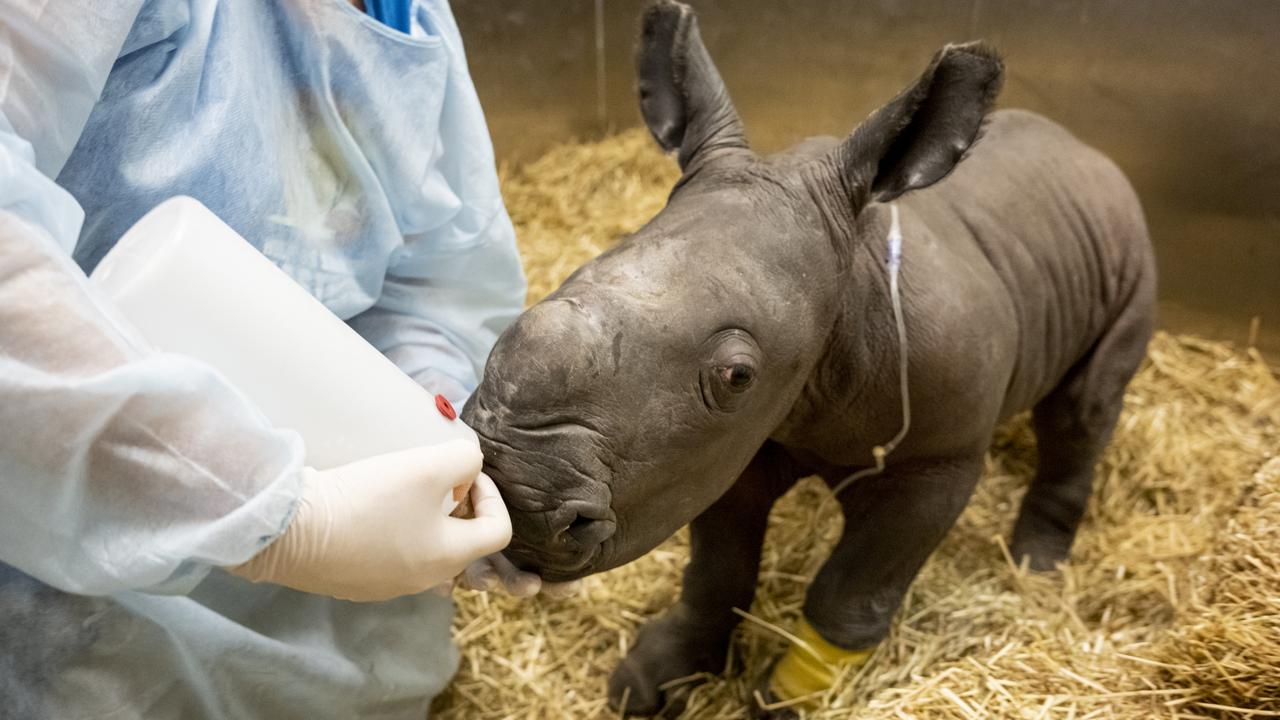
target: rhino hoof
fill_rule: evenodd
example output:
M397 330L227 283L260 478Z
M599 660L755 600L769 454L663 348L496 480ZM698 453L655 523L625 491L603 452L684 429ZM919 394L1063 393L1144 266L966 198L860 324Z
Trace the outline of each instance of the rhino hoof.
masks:
M628 716L657 716L663 718L675 718L684 711L691 690L724 669L724 662L728 647L728 634L708 632L684 619L678 607L641 628L635 645L610 676L608 687L608 697L611 708Z
M1025 537L1015 537L1010 549L1014 562L1021 564L1025 559L1031 571L1039 573L1053 572L1058 565L1068 560L1073 537L1063 537L1059 534L1044 533Z

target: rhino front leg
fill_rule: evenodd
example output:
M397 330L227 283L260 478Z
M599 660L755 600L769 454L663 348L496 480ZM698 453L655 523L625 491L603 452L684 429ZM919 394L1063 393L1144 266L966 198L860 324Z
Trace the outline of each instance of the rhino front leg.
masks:
M689 692L698 680L678 681L702 673L718 674L724 669L732 631L740 620L732 608L748 609L752 603L759 570L759 561L769 513L774 503L797 480L790 461L778 447L767 442L729 490L691 523L691 558L684 572L680 601L660 617L642 626L635 644L610 677L608 691L610 706L629 715L651 715L661 712L665 718L682 713Z
M796 646L774 667L763 696L772 700L792 699L823 690L833 680L835 668L843 662L861 663L887 634L893 616L918 571L949 530L969 500L981 472L981 455L972 458L910 462L888 468L883 474L858 481L846 489L839 499L846 520L842 537L808 589L799 633L822 653L827 662L813 662L813 656Z

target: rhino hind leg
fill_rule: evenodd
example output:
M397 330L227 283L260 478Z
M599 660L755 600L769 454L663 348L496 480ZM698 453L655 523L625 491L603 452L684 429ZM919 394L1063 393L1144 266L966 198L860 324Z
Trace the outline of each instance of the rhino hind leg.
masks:
M1038 454L1037 472L1022 502L1014 530L1011 550L1016 561L1027 560L1031 570L1048 571L1067 559L1092 491L1095 467L1111 437L1123 406L1125 388L1143 361L1153 325L1153 311L1148 292L1139 292L1087 355L1071 369L1055 389L1035 406L1032 414Z
M608 693L610 707L627 715L674 717L682 713L690 690L707 677L725 671L731 636L739 620L732 608L749 609L753 600L768 517L773 504L798 478L791 462L779 448L767 442L729 491L691 523L691 559L685 569L681 596L676 606L642 626L635 643L609 678Z

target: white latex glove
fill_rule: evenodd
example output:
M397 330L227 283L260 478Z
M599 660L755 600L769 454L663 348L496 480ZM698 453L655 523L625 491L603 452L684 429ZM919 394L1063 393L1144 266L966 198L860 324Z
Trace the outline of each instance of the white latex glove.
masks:
M379 601L420 592L449 581L462 572L470 562L507 546L512 533L509 515L492 480L480 473L483 458L475 443L457 441L378 456L326 471L307 470L303 495L295 517L282 536L244 564L229 569L233 573L256 582L267 581L307 592L356 601ZM470 485L474 517L468 519L448 517L440 510L454 487Z
M539 575L519 570L500 552L479 559L469 565L457 581L461 586L468 589L480 591L491 591L501 588L514 597L529 597L539 594L556 599L563 599L576 593L581 586L581 580L558 583L546 582Z

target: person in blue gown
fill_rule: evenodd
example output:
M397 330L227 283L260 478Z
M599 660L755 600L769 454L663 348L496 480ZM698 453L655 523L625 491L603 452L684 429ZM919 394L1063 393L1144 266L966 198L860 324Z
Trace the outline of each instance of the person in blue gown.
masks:
M523 306L525 287L511 225L499 193L490 141L454 19L445 0L370 1L367 7L335 0L0 0L0 716L16 718L420 718L457 668L449 633L451 600L424 589L505 543L511 528L491 483L476 478L486 518L430 527L430 536L408 540L397 530L423 488L446 488L479 472L479 452L445 448L359 462L335 474L309 470L297 434L271 425L233 386L195 359L149 350L85 278L132 223L166 198L188 194L203 203L424 387L459 404L472 392L491 344ZM331 534L322 552L310 545L322 524ZM415 544L398 566L395 542Z

